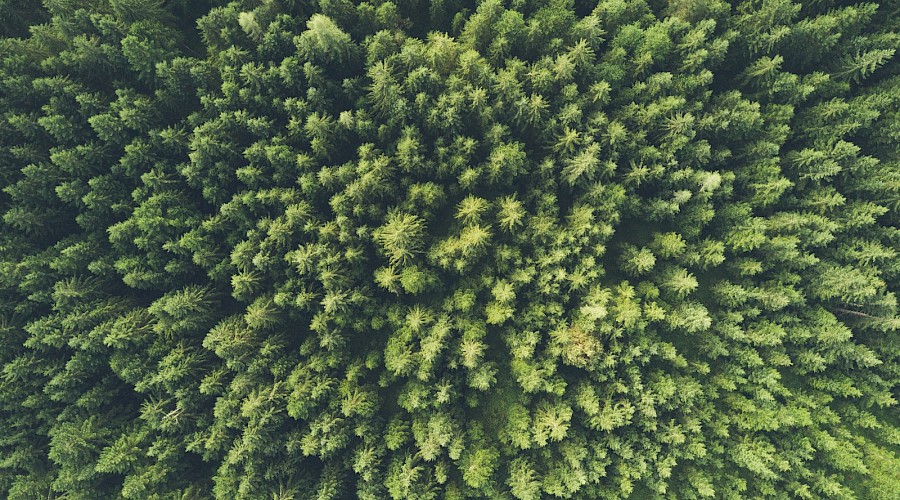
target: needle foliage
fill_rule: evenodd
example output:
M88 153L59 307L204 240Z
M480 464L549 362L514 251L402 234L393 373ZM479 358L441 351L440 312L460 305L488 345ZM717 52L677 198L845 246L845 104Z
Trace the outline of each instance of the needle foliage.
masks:
M900 315L900 63L900 4L895 0L863 2L768 0L88 0L0 1L0 497L15 499L543 499L851 498L886 500L900 492Z

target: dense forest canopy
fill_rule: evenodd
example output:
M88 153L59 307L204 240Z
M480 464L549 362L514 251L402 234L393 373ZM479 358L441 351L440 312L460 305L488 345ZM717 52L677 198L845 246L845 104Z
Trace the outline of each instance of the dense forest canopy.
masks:
M900 1L670 0L0 0L0 498L256 499L827 498L893 499L900 490L900 315L900 63Z

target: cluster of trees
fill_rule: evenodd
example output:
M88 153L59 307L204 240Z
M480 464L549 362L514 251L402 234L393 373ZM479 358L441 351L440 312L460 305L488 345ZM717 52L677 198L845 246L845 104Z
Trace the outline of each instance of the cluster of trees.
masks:
M900 315L900 63L900 4L777 0L392 0L43 0L0 0L0 301L0 495L12 498L411 498L893 498L900 487Z

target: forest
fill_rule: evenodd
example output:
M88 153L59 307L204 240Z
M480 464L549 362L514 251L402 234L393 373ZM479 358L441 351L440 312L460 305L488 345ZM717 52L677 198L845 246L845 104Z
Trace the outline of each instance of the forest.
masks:
M0 499L514 500L565 499L900 499L900 57L900 0L0 0Z

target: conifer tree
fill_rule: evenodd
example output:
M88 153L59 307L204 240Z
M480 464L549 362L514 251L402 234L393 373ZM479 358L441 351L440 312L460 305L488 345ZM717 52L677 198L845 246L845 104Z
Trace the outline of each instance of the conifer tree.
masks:
M890 0L866 3L726 0L320 1L0 0L0 449L0 496L12 498L838 498L887 499L900 487L897 413L900 258L898 5Z

